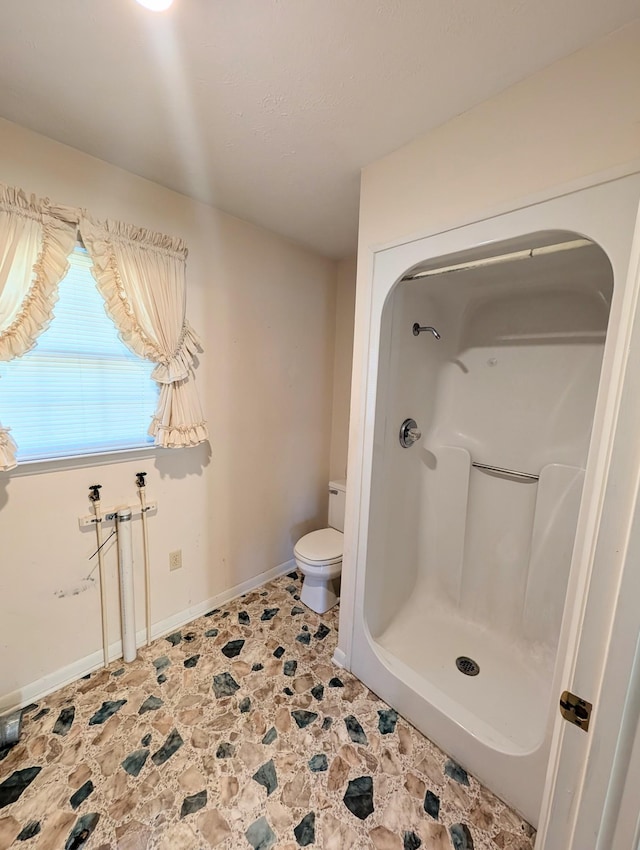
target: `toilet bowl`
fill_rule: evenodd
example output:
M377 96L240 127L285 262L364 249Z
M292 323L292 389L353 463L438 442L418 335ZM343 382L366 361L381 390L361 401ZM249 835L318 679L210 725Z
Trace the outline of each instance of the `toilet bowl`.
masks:
M326 528L306 535L298 541L294 550L295 563L303 576L303 584L301 594L301 601L315 612L324 613L335 605L339 598L339 580L342 568L343 534L332 528Z
M346 493L346 481L332 481L329 486L329 521L330 527L311 532L300 539L294 548L295 564L304 577L300 601L316 613L322 614L331 609L339 600L340 577L342 568L344 517L344 508Z

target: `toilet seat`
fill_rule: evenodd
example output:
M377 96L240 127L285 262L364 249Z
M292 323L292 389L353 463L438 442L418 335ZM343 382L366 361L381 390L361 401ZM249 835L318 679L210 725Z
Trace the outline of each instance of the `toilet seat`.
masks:
M329 571L333 574L339 575L342 568L342 558L337 558L332 561L308 561L296 554L295 560L301 570L305 567L303 571L306 576L312 573L319 575L325 572L328 574L330 567L338 567L338 572L336 573L335 569Z
M321 564L329 565L341 562L343 554L343 533L331 528L326 528L306 534L299 540L294 549L294 557L310 567Z

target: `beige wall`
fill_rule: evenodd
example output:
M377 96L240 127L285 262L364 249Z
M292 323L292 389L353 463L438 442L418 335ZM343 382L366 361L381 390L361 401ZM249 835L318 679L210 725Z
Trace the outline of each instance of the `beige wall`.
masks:
M270 233L7 122L0 122L0 180L61 203L86 207L94 216L118 218L184 238L188 245L188 315L206 344L198 372L198 383L210 429L210 446L145 455L143 459L44 472L34 467L0 475L0 697L21 690L100 649L99 597L95 587L77 595L68 595L87 574L96 536L79 530L77 517L88 512L87 486L101 482L105 506L137 499L133 473L141 469L148 471L148 496L159 500L159 513L149 521L153 582L153 621L184 618L189 609L292 558L292 545L301 534L326 522L326 483L329 476L336 295L336 265ZM106 554L111 642L119 638L115 553L110 544ZM138 628L144 625L138 527L136 523ZM168 552L182 548L184 567L169 573Z
M337 271L336 316L333 391L332 425L330 471L332 479L346 478L352 361L356 281L356 258L339 261Z
M497 206L640 157L640 20L532 76L371 165L363 170L359 243L361 248L438 231Z

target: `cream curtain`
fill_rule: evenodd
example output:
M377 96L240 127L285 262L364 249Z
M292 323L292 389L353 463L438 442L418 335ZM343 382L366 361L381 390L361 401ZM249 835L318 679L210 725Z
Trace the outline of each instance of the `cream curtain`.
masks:
M48 201L29 197L20 190L0 184L0 360L7 361L22 355L34 346L38 337L51 321L59 283L68 269L67 258L74 247L78 225L60 217L53 211ZM16 446L7 429L0 426L0 471L16 467Z
M136 354L157 364L151 376L160 384L159 404L149 430L157 445L165 447L194 446L206 440L208 435L195 385L194 366L195 353L202 350L199 339L186 320L186 264L187 250L183 241L118 222L96 222L82 215L79 226L82 238L93 264L93 273L109 314L115 323L125 344Z

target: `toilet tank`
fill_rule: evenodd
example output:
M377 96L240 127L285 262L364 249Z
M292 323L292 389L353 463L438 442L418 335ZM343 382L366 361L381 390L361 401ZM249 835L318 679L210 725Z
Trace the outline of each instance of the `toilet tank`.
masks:
M328 521L330 527L343 532L344 530L346 495L346 480L329 481L329 506Z

